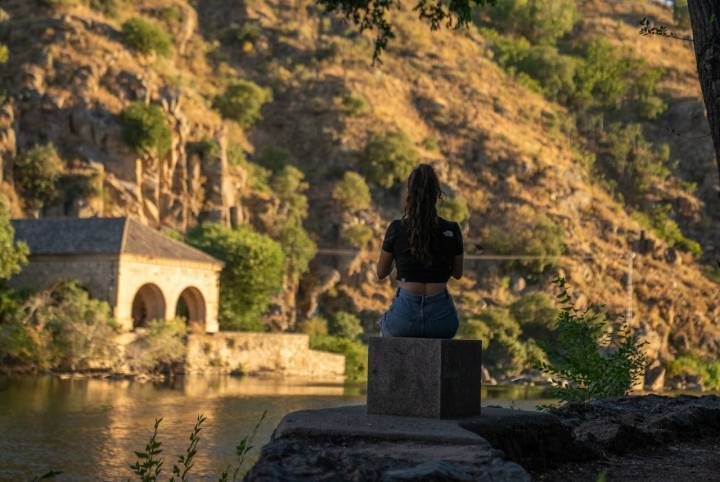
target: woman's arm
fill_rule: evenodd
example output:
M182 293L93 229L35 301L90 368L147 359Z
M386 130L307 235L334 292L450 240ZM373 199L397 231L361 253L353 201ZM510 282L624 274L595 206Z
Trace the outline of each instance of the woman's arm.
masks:
M464 254L454 256L453 261L452 276L456 279L460 279L463 274L463 268Z
M379 259L377 263L377 275L380 280L384 279L391 274L393 267L393 262L394 260L393 253L385 251L384 249L381 249L380 255Z

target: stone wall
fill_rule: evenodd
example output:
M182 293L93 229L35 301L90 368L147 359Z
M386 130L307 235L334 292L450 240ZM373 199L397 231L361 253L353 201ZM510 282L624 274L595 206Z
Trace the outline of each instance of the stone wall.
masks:
M238 332L234 333L222 332L210 335L189 335L188 340L186 366L187 372L230 372L234 370L242 370L245 374L258 375L269 373L291 377L324 378L338 380L344 378L345 360L343 355L317 351L309 349L309 336L302 334L279 334Z
M132 316L132 307L134 298L142 286L148 284L155 285L161 293L165 314L165 319L171 319L175 317L177 305L181 294L186 288L195 288L201 293L204 304L205 324L205 332L212 333L218 331L219 283L219 276L220 266L211 264L159 259L151 259L144 257L124 254L120 257L117 305L114 315L121 324L127 329L131 329L133 325Z
M117 256L109 255L53 256L48 255L38 256L31 255L29 263L23 267L22 271L9 281L10 286L17 288L24 288L34 290L40 290L48 288L61 281L78 280L89 292L92 297L107 302L112 306L116 304L117 295L118 261Z

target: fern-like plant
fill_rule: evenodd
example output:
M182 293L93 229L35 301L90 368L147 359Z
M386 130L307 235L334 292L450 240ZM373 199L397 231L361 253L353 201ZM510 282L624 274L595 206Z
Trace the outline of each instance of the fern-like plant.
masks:
M557 317L554 341L550 343L539 341L548 356L548 363L540 362L537 367L553 377L553 395L563 401L581 401L627 395L631 389L644 373L648 361L642 349L644 345L635 334L631 333L625 323L618 329L610 330L601 306L594 306L582 311L575 308L568 293L565 279L557 276L553 281L560 291L557 297L561 309Z

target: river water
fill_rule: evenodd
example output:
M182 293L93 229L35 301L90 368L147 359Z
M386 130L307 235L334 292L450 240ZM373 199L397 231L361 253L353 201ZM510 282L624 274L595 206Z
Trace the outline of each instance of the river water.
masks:
M133 451L143 449L152 431L154 419L163 417L158 434L166 457L165 466L168 475L176 454L183 452L197 414L207 415L191 480L215 480L224 467L235 462L235 445L250 432L266 409L267 416L260 426L245 468L249 468L256 459L260 447L267 442L280 419L290 411L365 403L365 387L243 377L187 377L174 382L161 384L95 379L67 379L46 376L0 379L0 481L24 481L52 470L63 471L56 481L104 481L127 480L132 474L128 466L135 461ZM483 405L510 406L533 410L538 403L544 403L542 389L522 387L483 387Z

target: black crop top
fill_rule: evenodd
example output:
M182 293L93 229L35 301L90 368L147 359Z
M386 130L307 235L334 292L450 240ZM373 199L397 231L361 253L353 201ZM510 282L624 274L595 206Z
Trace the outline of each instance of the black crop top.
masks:
M398 281L433 283L444 283L448 281L452 272L455 256L463 254L463 239L458 223L448 221L438 216L438 228L431 242L431 248L433 252L433 260L429 266L424 265L411 254L407 230L404 222L396 219L388 226L382 246L383 251L393 253L397 272Z

